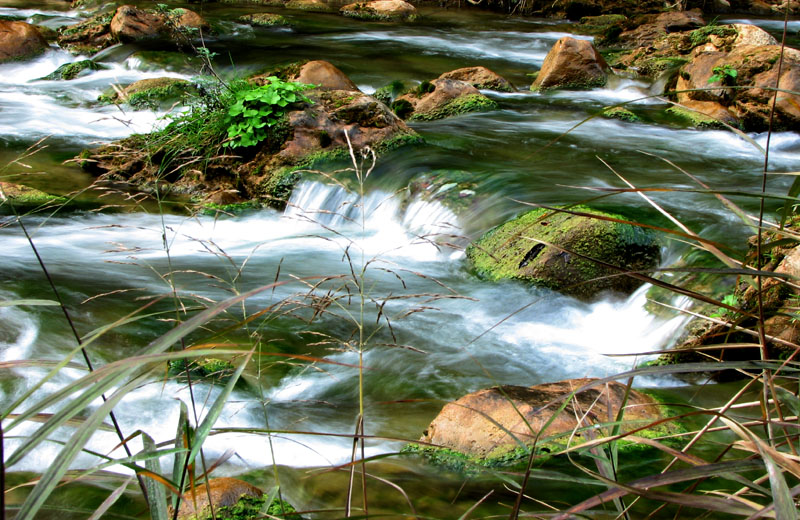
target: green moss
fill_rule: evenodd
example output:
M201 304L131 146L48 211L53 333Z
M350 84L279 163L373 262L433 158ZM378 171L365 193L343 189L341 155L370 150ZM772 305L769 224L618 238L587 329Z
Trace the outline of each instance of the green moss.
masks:
M282 501L276 498L265 509L266 498L262 497L242 496L235 505L215 508L214 513L216 520L253 520L263 518L275 518L291 520L303 520L302 516L296 513L296 509L286 501ZM202 515L190 517L193 520L211 520L212 516L210 510Z
M189 93L193 91L193 87L184 80L165 78L162 84L131 93L127 100L127 104L136 109L158 109L162 104L173 102L184 99Z
M409 101L405 99L399 99L394 101L391 105L392 111L400 118L405 120L413 113L414 109L413 104Z
M268 27L279 26L286 26L290 25L289 21L281 15L269 13L258 13L254 14L250 14L239 17L239 21L256 26Z
M577 79L571 82L567 82L557 85L544 87L536 85L534 81L530 88L530 91L535 92L544 92L557 89L564 89L587 90L605 86L607 82L607 76L599 76L599 77L583 79Z
M470 475L475 475L491 469L500 469L505 470L522 469L526 465L531 450L518 447L499 456L483 458L469 455L447 448L440 448L413 443L405 446L401 449L401 453L421 455L430 463L454 472ZM543 457L549 457L549 451L536 450Z
M701 113L678 106L673 106L666 109L667 113L679 120L689 124L694 127L702 129L722 129L726 126L721 122L711 117Z
M232 214L237 215L249 211L249 210L260 209L262 206L258 201L246 201L245 202L226 204L206 203L202 204L200 210L202 214L210 216L216 216L222 214Z
M26 211L44 207L49 207L62 206L71 202L67 198L46 193L37 189L22 185L3 182L0 185L5 200L0 200L0 213L7 214L13 213L14 210L18 211Z
M184 375L187 368L193 376L223 381L227 380L234 372L235 368L231 362L215 358L206 358L190 360L182 358L174 360L168 362L168 373L172 376L179 376Z
M602 115L607 118L617 119L628 122L641 122L641 118L631 111L622 107L612 107L603 110Z
M482 94L471 94L473 95L462 96L452 100L432 111L421 114L417 113L412 114L409 120L414 121L431 121L468 113L472 112L496 109L498 104Z
M602 290L630 292L641 284L628 276L615 276L619 271L578 255L584 255L608 264L634 270L652 268L660 258L660 247L653 232L637 226L593 218L573 216L567 213L537 209L523 214L490 231L468 247L466 253L478 275L489 280L516 279L582 297L590 297ZM578 206L569 209L614 219L628 220L622 216L598 211ZM566 247L566 252L541 242Z
M62 65L50 74L40 79L45 80L71 80L76 78L83 72L87 70L93 71L105 68L91 60L82 60L80 61L74 62Z
M715 35L721 37L737 36L737 31L730 25L709 25L697 29L691 32L689 36L692 48L705 44L709 39L709 35Z
M396 21L400 20L409 21L414 21L418 18L416 14L395 14L397 15L381 13L372 8L365 2L360 2L349 5L347 9L340 10L340 13L344 16L357 19L369 21Z
M59 32L61 36L73 36L78 35L88 30L100 27L109 26L114 16L115 12L107 12L98 14L82 22L62 28Z

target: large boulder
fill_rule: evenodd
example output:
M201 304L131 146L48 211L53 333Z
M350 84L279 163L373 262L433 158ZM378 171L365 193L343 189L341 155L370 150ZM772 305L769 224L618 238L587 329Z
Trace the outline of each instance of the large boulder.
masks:
M605 290L630 294L642 283L639 279L626 275L622 272L647 270L657 266L660 259L660 247L654 233L647 229L618 221L628 221L622 216L577 207L571 209L591 216L580 216L569 213L538 209L523 214L490 231L468 247L467 256L479 275L490 280L517 279L583 298L591 298Z
M340 13L349 17L368 20L394 21L399 20L413 21L417 15L417 11L415 7L409 3L403 0L372 0L367 2L357 2L346 5L340 9Z
M413 121L425 121L442 119L448 117L478 111L496 108L496 103L479 92L475 87L464 81L440 78L429 82L425 81L414 90L399 97L393 102L392 107L400 117Z
M487 68L482 66L475 66L457 69L452 71L446 72L439 76L439 79L452 79L466 82L478 89L493 90L503 92L512 92L515 90L512 84L506 79Z
M209 28L208 23L194 11L180 8L171 10L165 13L142 9L129 5L123 5L117 9L111 22L110 29L113 37L122 42L133 42L145 40L151 40L169 36L171 30L205 30Z
M795 130L800 127L800 95L795 93L800 92L800 50L785 48L779 83L777 78L781 47L777 45L754 46L750 45L736 46L731 52L709 51L695 53L690 62L681 69L677 83L678 101L684 103L691 100L716 102L734 116L742 128L747 131L766 131L769 127L772 102L776 95L775 86L783 90L778 97L772 126L773 130Z
M46 40L39 31L33 25L20 21L14 21L0 20L0 63L13 60L20 60L29 58L40 54L49 47Z
M558 40L550 50L530 90L546 90L556 88L572 88L585 89L606 85L609 68L604 59L589 41L576 39L568 36Z
M323 89L359 91L355 83L339 69L329 62L320 60L306 62L293 77L289 78L293 81L314 85Z
M632 389L625 401L627 386L614 382L592 385L595 379L571 379L559 382L542 384L529 387L507 385L476 391L446 405L426 429L420 441L486 461L506 456L524 447L528 449L539 435L537 446L554 452L568 444L577 445L591 438L579 429L589 426L614 422L620 410L624 407L622 432L646 426L662 418L658 404L652 398ZM580 392L571 397L572 392L583 388ZM559 411L566 399L567 405ZM598 437L604 434L595 432Z

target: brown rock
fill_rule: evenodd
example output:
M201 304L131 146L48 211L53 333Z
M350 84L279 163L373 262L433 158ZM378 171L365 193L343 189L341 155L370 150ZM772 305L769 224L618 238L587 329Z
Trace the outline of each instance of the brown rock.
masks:
M122 42L130 42L167 37L172 29L207 29L209 26L207 22L195 12L185 9L175 10L170 19L159 13L140 9L130 5L124 5L118 8L111 22L110 29L112 36Z
M399 112L404 119L421 120L433 120L489 108L494 108L496 104L478 91L475 87L464 81L440 78L429 82L424 82L415 90L399 97L392 103L393 107L407 107Z
M659 39L668 34L695 29L704 26L705 22L699 10L695 9L688 11L666 12L656 16L652 15L641 17L642 23L634 28L621 33L615 45L625 48L650 47Z
M451 449L464 454L485 458L501 456L525 444L529 447L540 432L539 442L547 442L546 437L570 433L577 429L594 424L614 422L622 404L626 389L625 385L615 382L594 386L575 395L545 430L541 430L571 392L592 383L596 379L572 379L528 387L507 385L474 392L446 405L424 433L420 441ZM643 426L661 417L658 405L649 397L632 389L626 403L623 421L631 421L625 431ZM577 444L584 440L583 434L576 431L571 444ZM564 437L559 444L567 444Z
M403 0L374 0L367 2L358 2L346 5L340 9L340 13L346 16L363 19L380 20L411 20L416 17L417 11L415 7L409 3Z
M224 477L211 479L205 484L199 486L194 489L194 493L188 491L181 496L181 501L178 511L178 518L184 520L194 517L201 517L210 513L212 504L214 508L231 506L237 503L242 496L259 497L263 496L263 491L244 481L234 478Z
M41 53L48 47L47 41L35 27L25 22L0 20L0 63L8 61L28 58Z
M767 32L759 27L749 24L732 24L738 33L733 45L736 47L748 45L762 46L765 45L778 45L777 40Z
M358 87L339 69L327 61L317 60L308 62L301 67L298 73L291 78L292 81L308 84L312 84L324 89L342 90L359 91Z
M331 7L323 0L290 0L285 4L285 8L308 11L330 11Z
M481 66L462 68L444 73L438 79L450 79L464 81L479 89L493 90L505 92L510 92L515 90L511 83L488 68Z
M716 121L724 123L736 127L740 121L732 114L720 103L713 101L699 101L691 99L687 99L681 102L681 107L710 118Z
M556 42L547 55L539 73L531 88L533 90L545 90L553 88L580 88L584 89L606 85L608 66L603 58L589 41L576 39L569 37L563 37Z

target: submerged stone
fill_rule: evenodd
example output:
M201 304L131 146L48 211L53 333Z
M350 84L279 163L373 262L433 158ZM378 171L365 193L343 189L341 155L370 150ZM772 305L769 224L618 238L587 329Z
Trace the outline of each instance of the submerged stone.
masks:
M546 287L582 298L592 298L605 290L630 294L644 282L622 273L626 271L640 271L655 268L660 260L660 246L654 233L647 229L618 221L628 221L625 217L574 206L571 210L584 213L588 216L573 215L569 213L539 209L528 212L488 232L467 248L467 256L479 275L490 280L515 279Z

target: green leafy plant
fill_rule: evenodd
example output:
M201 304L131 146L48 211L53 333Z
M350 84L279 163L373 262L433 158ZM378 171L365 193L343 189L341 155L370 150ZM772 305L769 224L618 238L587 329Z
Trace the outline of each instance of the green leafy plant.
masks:
M708 78L708 83L720 82L724 84L734 84L738 74L737 69L730 65L726 64L727 65L717 66L713 67L712 71L713 75Z
M733 294L726 294L721 301L723 304L734 307L741 305L737 296ZM719 307L717 311L709 316L715 318L723 318L734 317L735 313L723 307Z
M223 145L232 148L252 146L268 138L268 129L277 124L287 111L287 107L296 102L312 102L301 92L312 86L293 82L284 81L274 76L269 76L267 84L260 86L235 92L235 101L229 109L225 120L228 125L227 130L229 140Z

